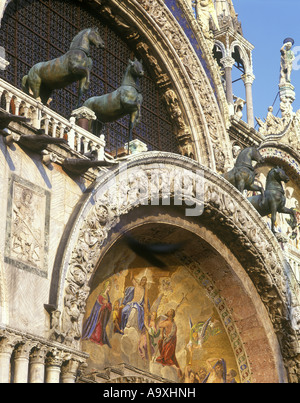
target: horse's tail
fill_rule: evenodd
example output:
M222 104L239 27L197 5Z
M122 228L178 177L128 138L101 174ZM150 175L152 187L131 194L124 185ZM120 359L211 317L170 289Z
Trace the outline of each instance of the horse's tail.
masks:
M22 89L25 93L29 94L28 78L28 75L27 75L23 77L22 82Z

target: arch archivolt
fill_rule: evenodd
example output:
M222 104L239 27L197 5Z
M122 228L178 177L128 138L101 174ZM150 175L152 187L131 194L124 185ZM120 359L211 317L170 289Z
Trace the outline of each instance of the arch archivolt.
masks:
M225 180L208 169L186 158L171 154L152 152L131 157L123 167L107 173L103 173L81 202L77 218L67 230L69 235L61 244L55 265L60 271L58 284L52 284L56 292L56 300L51 301L61 315L60 325L56 321L56 325L60 330L55 332L64 335L64 343L80 347L81 327L86 303L90 290L89 286L105 247L108 236L112 230L122 233L118 226L120 219L141 206L148 206L154 200L159 200L163 205L167 205L170 199L173 204L179 183L185 178L185 200L189 201L189 207L193 203L200 210L204 199L204 210L202 215L194 218L200 222L203 227L210 228L234 255L250 278L267 311L275 333L279 336L283 356L288 366L296 358L298 346L296 332L291 323L291 310L299 305L290 285L284 266L284 259L279 244L267 226L249 202ZM202 174L203 193L199 189L199 178Z
M300 162L298 152L286 144L270 141L272 142L266 142L261 145L259 149L265 160L272 162L276 164L282 165L283 167L290 176L299 186L300 182Z

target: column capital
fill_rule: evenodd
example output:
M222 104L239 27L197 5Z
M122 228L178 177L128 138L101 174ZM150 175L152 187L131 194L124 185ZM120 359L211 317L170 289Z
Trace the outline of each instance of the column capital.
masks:
M39 363L44 364L45 362L46 355L48 350L46 347L42 347L38 346L32 350L30 354L30 361L33 363Z
M232 68L235 63L235 60L230 56L225 56L225 57L220 60L220 61L222 64L224 68L229 68L233 69Z
M252 85L255 79L255 77L253 73L247 73L243 75L242 74L242 79L245 85L249 84Z
M22 338L18 337L19 336L7 335L0 340L0 354L2 353L11 354L13 351L17 343L22 341Z
M15 348L14 353L15 359L19 359L24 358L29 359L29 357L30 351L32 347L32 343L28 342L21 342L21 343L16 345Z
M54 355L51 354L46 357L46 366L49 367L57 367L61 368L63 362L63 358L61 354L56 355Z
M77 375L78 375L79 366L81 365L81 362L75 359L70 359L69 361L65 362L62 366L61 370L62 382L65 383L75 383Z

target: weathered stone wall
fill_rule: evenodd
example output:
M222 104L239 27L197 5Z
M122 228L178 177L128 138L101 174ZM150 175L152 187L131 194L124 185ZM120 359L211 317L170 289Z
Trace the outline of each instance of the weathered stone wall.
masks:
M47 337L47 316L43 307L48 301L50 280L52 276L53 265L59 241L75 205L86 188L89 184L87 180L80 178L72 178L65 173L59 165L53 164L47 166L43 164L41 155L22 149L16 144L8 146L4 143L4 139L0 136L0 172L2 220L0 222L0 239L1 267L0 276L3 301L0 306L5 308L6 314L2 315L3 323L23 331L33 332L37 335Z

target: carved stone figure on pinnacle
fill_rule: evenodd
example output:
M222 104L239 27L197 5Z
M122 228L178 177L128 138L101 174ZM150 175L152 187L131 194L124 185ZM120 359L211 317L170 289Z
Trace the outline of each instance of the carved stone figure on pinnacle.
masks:
M284 40L284 44L280 51L281 53L280 77L279 89L280 93L280 100L286 99L290 105L290 107L295 100L295 96L294 87L291 83L291 74L293 69L293 65L295 58L294 52L293 52L292 48L294 44L294 40L292 38L288 38Z
M292 38L288 38L284 40L284 44L280 51L281 53L281 60L280 81L280 85L288 83L291 83L291 76L293 65L294 59L295 61L295 56L292 50L292 46L294 45L294 41Z

